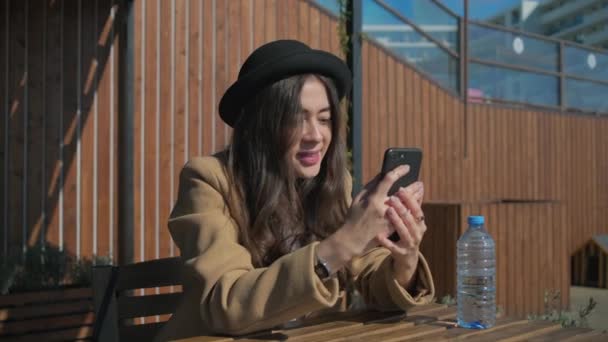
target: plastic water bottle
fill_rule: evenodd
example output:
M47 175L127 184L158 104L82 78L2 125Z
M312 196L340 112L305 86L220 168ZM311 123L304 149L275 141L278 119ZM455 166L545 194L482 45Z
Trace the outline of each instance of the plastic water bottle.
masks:
M484 216L468 216L468 229L459 239L457 245L457 318L459 327L475 329L486 329L495 325L496 317L496 270L495 243L491 236L484 228Z

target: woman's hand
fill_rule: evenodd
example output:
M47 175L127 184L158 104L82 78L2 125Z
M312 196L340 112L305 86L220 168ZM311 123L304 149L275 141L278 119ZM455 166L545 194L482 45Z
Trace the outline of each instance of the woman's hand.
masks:
M354 199L343 226L337 231L318 245L317 252L318 256L328 263L332 270L337 270L354 257L360 255L370 248L377 246L380 240L389 236L395 230L386 212L390 207L387 201L387 194L394 182L409 172L409 166L402 165L387 173L383 178L375 177Z
M378 240L380 244L390 250L393 256L394 264L395 277L400 284L406 289L410 287L418 264L418 253L420 244L427 228L424 221L424 215L421 207L424 191L422 182L416 182L405 188L402 188L387 200L389 207L387 211L387 217L392 227L400 237L400 241L394 242L384 236L380 236Z

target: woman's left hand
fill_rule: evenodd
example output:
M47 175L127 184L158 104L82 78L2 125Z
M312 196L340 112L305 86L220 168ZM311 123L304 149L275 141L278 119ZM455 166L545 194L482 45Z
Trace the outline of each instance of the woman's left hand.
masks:
M388 219L395 231L399 235L400 240L396 242L391 241L386 235L378 238L380 244L391 251L394 262L395 279L407 290L412 284L418 261L418 253L420 244L427 228L424 220L424 216L421 206L424 193L423 183L418 181L405 188L402 188L393 195L388 198L387 203L389 207L386 214Z

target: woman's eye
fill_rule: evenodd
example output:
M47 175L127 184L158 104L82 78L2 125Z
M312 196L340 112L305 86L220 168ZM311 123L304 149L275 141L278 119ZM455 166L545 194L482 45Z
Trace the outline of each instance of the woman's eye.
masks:
M320 122L324 124L330 124L332 120L331 119L330 117L321 117L319 118L319 122Z

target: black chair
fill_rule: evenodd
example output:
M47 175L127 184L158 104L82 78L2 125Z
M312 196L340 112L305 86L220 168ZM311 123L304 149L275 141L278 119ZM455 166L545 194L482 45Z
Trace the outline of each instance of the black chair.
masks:
M182 264L179 257L173 257L148 261L121 266L93 266L93 290L95 317L93 339L97 341L148 341L153 339L165 322L158 322L139 324L133 324L136 318L168 314L174 313L182 292L145 295L138 295L140 291L133 290L177 285L181 285L181 272Z

